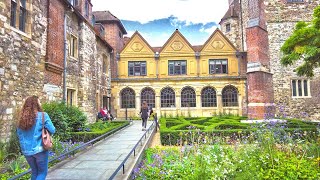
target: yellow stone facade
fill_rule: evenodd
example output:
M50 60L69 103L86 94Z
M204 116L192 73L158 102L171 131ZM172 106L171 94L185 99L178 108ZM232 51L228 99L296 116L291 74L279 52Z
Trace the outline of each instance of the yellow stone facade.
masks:
M160 116L179 116L206 117L221 113L227 113L243 115L243 109L246 96L245 89L246 77L241 75L240 70L240 63L236 55L237 50L223 34L218 28L202 46L192 46L182 34L177 29L162 47L158 48L151 47L145 39L137 32L134 33L121 52L118 58L118 78L112 80L112 95L113 99L112 103L113 109L118 118L126 117L126 112L128 117L135 117L139 116L141 104L141 93L144 88L150 88L154 91L155 97L155 107L152 109ZM237 106L228 107L224 107L222 101L222 91L226 86L231 86L237 89ZM201 96L202 90L207 87L211 87L215 90L216 96L216 107L202 107L202 100ZM181 92L186 86L194 90L196 99L196 103L195 107L182 107L181 102ZM209 74L209 60L215 60L217 59L223 59L227 60L227 73L219 74ZM161 92L165 87L169 87L174 90L175 98L175 104L171 107L161 107ZM169 61L182 60L186 62L186 74L182 75L169 75ZM146 75L129 76L129 62L134 62L136 61L142 61L146 63ZM125 88L129 88L134 91L134 108L125 108L122 104L122 92Z

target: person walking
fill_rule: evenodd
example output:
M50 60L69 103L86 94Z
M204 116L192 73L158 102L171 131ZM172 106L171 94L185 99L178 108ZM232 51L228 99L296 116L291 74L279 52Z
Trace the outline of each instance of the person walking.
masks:
M142 131L146 130L147 122L147 120L149 116L149 110L148 105L146 101L143 101L140 113L142 121Z
M31 176L31 180L45 180L48 172L48 162L49 152L43 148L42 141L42 127L43 123L42 119L44 116L44 127L48 130L51 135L55 133L55 128L50 118L47 113L42 110L40 102L37 96L29 96L25 101L21 111L17 128L17 133L19 140L21 152L22 152L31 168L32 175Z

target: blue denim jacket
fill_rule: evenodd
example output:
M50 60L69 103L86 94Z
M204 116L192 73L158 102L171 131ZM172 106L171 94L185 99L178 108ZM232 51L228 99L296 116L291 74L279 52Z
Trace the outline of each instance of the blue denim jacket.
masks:
M37 115L35 124L28 130L23 130L19 128L17 128L17 134L19 139L20 145L21 150L23 155L30 156L38 153L44 151L42 144L42 137L41 139L42 133L42 112L38 112ZM44 126L50 133L52 136L55 132L55 128L50 118L47 113L44 112L44 116L45 124Z

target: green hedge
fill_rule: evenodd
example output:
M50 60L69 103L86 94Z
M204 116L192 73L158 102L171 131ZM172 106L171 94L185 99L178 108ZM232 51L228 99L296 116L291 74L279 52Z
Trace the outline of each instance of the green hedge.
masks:
M247 136L259 130L267 127L271 128L274 126L278 126L280 132L281 131L289 132L293 135L294 134L309 132L315 132L313 133L309 133L306 138L314 138L312 134L316 134L317 128L316 130L317 123L310 122L306 122L299 120L287 120L287 123L260 123L256 124L246 123L239 122L247 117L233 116L215 116L210 118L185 118L181 117L175 118L160 118L160 123L161 129L160 133L161 143L164 145L176 145L182 142L196 142L200 139L207 138L214 138L218 136L224 137L228 136L234 138L238 138L242 137Z
M110 122L105 122L99 121L95 123L87 126L79 132L71 132L71 138L73 142L87 142L106 133L118 128L123 127L129 124L129 122L128 121Z

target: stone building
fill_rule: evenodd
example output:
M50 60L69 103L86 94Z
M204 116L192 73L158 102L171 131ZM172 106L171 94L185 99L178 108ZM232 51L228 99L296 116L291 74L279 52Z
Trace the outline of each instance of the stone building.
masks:
M143 101L147 102L159 116L167 116L206 117L222 113L238 114L242 116L243 108L246 108L245 99L245 83L246 79L245 70L246 61L237 55L237 50L221 32L218 28L208 39L203 45L197 46L191 45L185 37L177 29L162 47L151 47L147 41L141 36L139 32L135 32L126 44L118 57L118 79L112 79L112 95L114 99L112 103L118 117L135 117L139 116L140 108Z
M248 62L247 66L248 110L249 117L263 118L265 115L287 117L293 117L313 119L320 119L320 93L319 91L320 83L319 79L320 75L320 69L315 69L315 77L311 78L303 77L299 77L294 70L302 61L292 66L285 67L280 64L281 55L280 48L284 42L293 32L295 25L298 21L311 21L314 8L320 4L319 0L229 0L229 8L225 15L220 22L222 32L239 48L241 54L247 57Z
M95 22L92 13L92 5L90 0L32 0L9 0L0 1L0 97L0 141L5 141L9 139L11 129L17 118L17 111L21 106L25 98L31 95L35 95L39 96L42 102L52 101L56 100L61 102L64 98L68 104L80 107L87 115L90 123L95 121L96 114L100 107L107 106L105 99L110 96L111 83L110 66L111 53L113 49L107 42L101 34L95 31L94 26Z

